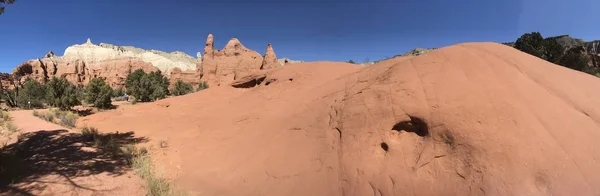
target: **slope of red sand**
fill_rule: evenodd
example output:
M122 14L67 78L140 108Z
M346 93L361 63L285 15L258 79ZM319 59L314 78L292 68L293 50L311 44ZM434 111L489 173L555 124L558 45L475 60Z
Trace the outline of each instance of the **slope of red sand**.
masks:
M246 89L223 86L184 96L131 106L123 106L116 110L92 115L83 119L80 123L96 126L102 131L135 131L137 135L150 137L154 145L165 140L170 147L156 150L155 157L178 186L195 194L222 195L504 195L600 195L600 143L600 90L600 79L555 65L503 45L492 43L466 43L439 49L417 57L400 57L364 67L343 63L319 62L288 65L270 74L261 85Z

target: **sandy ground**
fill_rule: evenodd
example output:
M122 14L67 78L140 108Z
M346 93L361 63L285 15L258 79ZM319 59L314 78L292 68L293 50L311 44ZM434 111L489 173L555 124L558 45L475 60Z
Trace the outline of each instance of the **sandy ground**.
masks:
M102 154L97 152L92 148L86 147L79 142L79 132L43 120L33 116L31 109L22 111L11 111L10 114L15 125L20 129L22 134L29 135L28 140L19 142L14 146L3 147L3 151L17 151L17 155L21 158L20 162L19 173L20 178L14 183L6 185L0 189L0 195L124 195L146 195L143 186L143 181L121 163L114 162Z

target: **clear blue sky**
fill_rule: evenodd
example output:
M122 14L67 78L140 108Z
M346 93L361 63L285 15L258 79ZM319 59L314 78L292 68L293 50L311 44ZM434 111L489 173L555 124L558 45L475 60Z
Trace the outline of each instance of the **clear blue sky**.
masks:
M101 42L167 51L179 50L195 56L196 52L202 52L207 33L215 34L215 47L220 50L231 37L238 37L245 46L263 53L267 43L272 43L278 56L307 61L323 60L344 61L351 59L360 62L366 59L375 60L402 53L416 47L439 47L461 42L482 41L511 42L525 32L539 31L545 36L567 34L587 40L600 39L600 31L597 20L597 9L600 5L600 0L363 0L300 0L296 1L274 0L232 0L228 1L174 0L17 0L16 4L8 5L0 21L0 71L9 72L18 64L29 59L41 57L51 49L60 56L68 45L83 43L89 36L96 45Z

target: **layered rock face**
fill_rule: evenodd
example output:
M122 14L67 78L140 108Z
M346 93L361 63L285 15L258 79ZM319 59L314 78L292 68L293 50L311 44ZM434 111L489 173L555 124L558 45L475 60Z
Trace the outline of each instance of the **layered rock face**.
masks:
M180 80L186 83L192 84L195 88L197 84L198 84L200 76L199 72L195 70L182 71L181 69L177 68L173 68L168 76L169 78L170 83L170 87L174 87L174 86L178 80Z
M95 62L126 57L136 57L155 66L163 72L168 74L174 68L178 68L184 71L197 69L196 64L197 60L193 57L182 52L177 51L169 53L156 50L146 50L130 46L120 46L104 43L97 45L94 44L88 39L86 43L78 45L71 46L66 49L63 57L68 60L81 60L86 63Z
M230 40L222 50L216 51L214 49L214 38L212 34L209 33L204 50L204 57L202 61L202 67L200 70L202 76L202 80L207 82L210 86L219 86L223 84L227 85L235 80L243 77L260 70L264 70L273 69L279 67L276 60L276 56L270 44L267 47L267 52L264 59L258 52L249 49L242 45L238 39L234 38Z
M137 58L125 57L121 57L99 61L86 62L79 59L74 60L62 57L51 57L46 58L30 60L16 67L13 71L12 75L23 80L27 78L31 78L42 83L47 81L54 76L59 77L64 77L75 85L86 85L92 79L98 77L105 79L108 84L114 88L123 87L126 76L134 70L141 69L147 72L159 70L151 64L143 61Z

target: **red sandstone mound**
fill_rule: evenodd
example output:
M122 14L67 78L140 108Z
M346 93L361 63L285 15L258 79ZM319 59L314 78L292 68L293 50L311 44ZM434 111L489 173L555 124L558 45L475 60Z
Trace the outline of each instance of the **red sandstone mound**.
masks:
M235 88L225 85L192 94L96 114L84 118L80 123L96 126L104 131L127 130L153 139L155 146L160 141L168 142L169 148L154 156L177 185L196 194L219 195L518 195L600 195L600 117L600 79L555 65L503 45L491 43L468 43L442 48L417 57L403 57L391 59L364 68L352 64L326 62L293 64L274 71L252 88Z

